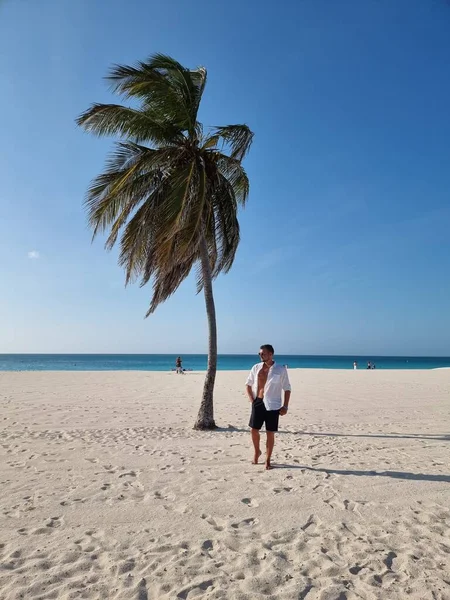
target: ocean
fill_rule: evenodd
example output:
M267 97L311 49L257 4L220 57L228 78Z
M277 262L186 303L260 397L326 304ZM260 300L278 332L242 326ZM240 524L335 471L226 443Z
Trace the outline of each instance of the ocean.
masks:
M98 371L121 370L156 371L169 371L174 369L176 354L0 354L0 371ZM378 369L430 369L444 367L450 367L450 357L398 357L376 356L319 356L297 355L276 355L277 363L286 364L290 368L353 369L353 363L356 359L359 369L365 369L369 360ZM218 355L218 370L249 370L258 360L258 355ZM207 356L202 354L182 354L183 366L186 370L203 371L207 369Z

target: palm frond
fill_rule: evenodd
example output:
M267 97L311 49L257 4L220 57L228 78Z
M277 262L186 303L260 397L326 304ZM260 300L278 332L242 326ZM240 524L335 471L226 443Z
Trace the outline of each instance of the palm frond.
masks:
M88 214L89 223L93 229L93 236L111 227L112 237L108 238L106 246L110 249L115 242L118 231L134 208L158 186L163 178L170 173L171 166L178 156L173 148L151 149L129 142L117 144L116 150L108 160L105 172L94 179L87 193L85 204Z
M166 266L174 265L184 261L186 256L190 254L191 249L197 245L195 239L199 230L198 224L202 217L206 184L204 175L195 160L181 168L171 178L170 184L171 189L166 195L166 199L161 208L161 216L165 224L165 228L158 237L158 253L162 258Z
M134 215L128 222L121 237L121 251L119 257L119 263L125 270L126 276L125 283L127 286L130 282L139 278L146 263L149 251L151 251L149 235L149 229L151 229L154 222L154 212L152 203L147 201L141 205Z
M240 161L234 158L228 156L222 153L217 153L211 152L211 157L217 165L219 171L229 182L233 189L236 200L240 205L244 206L248 198L250 188L248 177Z
M229 184L224 181L222 189L216 194L215 211L216 220L215 223L215 234L217 242L217 259L212 272L213 278L215 278L222 272L227 273L231 268L233 264L240 239L240 229L237 217L237 210L233 210L233 202L232 193Z
M108 78L112 83L114 91L127 97L140 99L144 109L150 111L154 119L161 122L171 122L184 131L188 132L192 138L195 134L197 112L206 81L206 70L202 68L192 71L185 68L177 61L170 57L162 54L155 54L149 58L147 62L140 62L134 67L115 65Z
M126 97L133 98L144 99L153 94L159 95L169 91L169 83L159 71L152 69L147 63L139 61L136 66L120 65L114 65L106 79L110 81L112 91Z
M211 273L213 273L218 260L219 255L218 244L219 240L216 236L216 229L215 220L216 218L212 207L205 216L202 230L202 234L205 238L206 244L208 251L208 255ZM199 293L203 290L204 284L203 276L204 276L201 262L198 262L196 270L196 292Z
M196 132L200 138L202 125L197 122L197 115L201 99L206 85L207 77L207 70L203 67L199 67L194 70L189 70L184 67L177 61L171 57L163 54L155 54L149 58L147 64L149 68L155 70L169 81L175 89L178 89L183 99L189 121L189 130L192 135L197 127L201 130Z
M181 262L169 269L160 269L155 275L152 298L150 306L145 316L147 317L155 311L158 306L167 300L170 296L174 294L183 281L188 277L193 265L199 257L197 256L189 256L185 261Z
M210 226L215 228L210 231L210 239L214 236L215 240L216 259L214 264L211 265L213 278L215 278L222 272L228 272L234 261L235 255L240 239L240 233L237 215L238 205L233 187L225 176L219 172L216 178L214 187L211 191L211 204L214 216Z
M127 274L126 278L127 282L136 277L141 277L141 285L145 285L160 267L170 271L172 266L185 260L187 244L182 242L186 239L188 229L185 222L188 217L192 217L192 211L185 205L189 202L195 174L195 161L184 164L174 164L169 173L161 179L160 184L154 188L149 196L145 201L146 208L137 212L126 228L122 237L120 262L125 268ZM147 231L146 237L142 234ZM135 265L139 265L138 271Z
M213 149L217 152L217 146L220 141L220 135L209 135L204 141L202 147L201 145L201 150L209 150Z
M226 146L229 146L230 150L230 157L242 161L249 150L253 140L253 134L247 125L230 125L226 126L214 128L213 135L217 135L222 138Z
M176 127L169 121L158 121L151 117L151 113L114 104L93 104L90 108L79 116L76 121L78 125L82 126L85 130L99 136L107 136L116 135L132 139L137 142L148 141L159 145L176 143L183 140L183 135L181 129Z

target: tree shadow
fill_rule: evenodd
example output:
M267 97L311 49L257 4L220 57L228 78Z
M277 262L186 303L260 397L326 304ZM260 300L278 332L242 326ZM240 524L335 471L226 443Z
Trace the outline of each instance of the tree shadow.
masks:
M384 477L388 477L396 479L423 481L441 482L450 483L450 475L416 473L397 471L380 471L370 470L366 471L360 470L354 470L332 469L312 467L298 464L274 464L274 467L278 469L300 469L304 471L309 471L328 474L333 474L351 476L363 476Z
M240 433L244 432L250 434L250 430L251 431L249 427L245 428L241 428L232 426L233 425L229 425L226 427L219 427L219 426L215 428L214 432L223 433L229 433L236 432Z

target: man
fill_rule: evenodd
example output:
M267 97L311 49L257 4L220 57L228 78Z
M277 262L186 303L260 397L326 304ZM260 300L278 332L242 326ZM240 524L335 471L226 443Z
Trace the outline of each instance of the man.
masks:
M283 416L287 413L291 392L291 388L286 367L278 364L273 360L274 350L273 345L265 344L260 347L259 355L262 361L252 367L246 382L246 391L252 406L250 421L251 433L254 450L254 457L253 464L258 464L258 460L261 454L260 445L260 429L265 422L266 431L266 460L265 464L266 470L271 469L271 457L274 445L275 433L278 429L279 415ZM282 402L282 390L284 390L284 402Z

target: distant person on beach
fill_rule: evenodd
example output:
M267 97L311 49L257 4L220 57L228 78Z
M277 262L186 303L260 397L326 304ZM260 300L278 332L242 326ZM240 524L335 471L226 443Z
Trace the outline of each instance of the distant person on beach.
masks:
M358 365L356 361L354 361L353 365L353 369L356 370L357 370Z
M177 357L176 362L176 373L179 374L183 374L182 364L182 360L181 357Z
M372 366L370 360L367 364L367 369L372 369Z
M262 361L252 367L246 382L246 389L249 400L252 405L251 414L249 423L254 450L253 464L257 464L261 454L260 445L260 430L265 423L266 435L266 454L265 466L266 470L272 469L271 459L275 438L275 434L278 430L279 415L283 416L287 414L291 393L291 388L286 367L278 364L273 360L274 352L273 345L265 344L260 347L259 355ZM282 391L284 391L284 403L282 399Z

